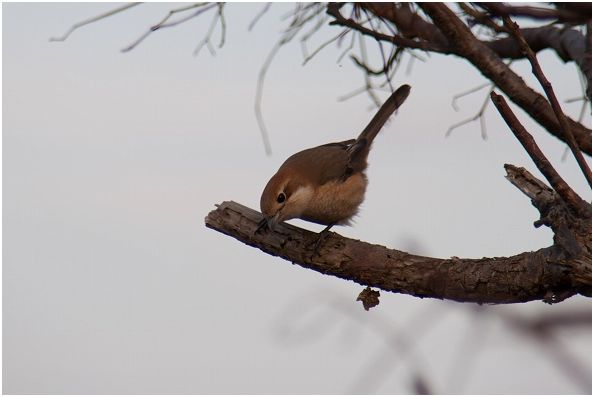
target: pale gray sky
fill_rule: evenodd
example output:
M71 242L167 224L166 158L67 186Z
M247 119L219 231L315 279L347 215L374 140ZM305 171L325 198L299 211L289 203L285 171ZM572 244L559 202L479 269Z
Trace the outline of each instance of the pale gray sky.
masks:
M270 68L264 89L263 110L275 153L265 157L253 108L258 71L286 22L279 19L293 6L275 3L250 34L246 27L263 5L231 4L226 7L227 34L225 46L213 57L205 50L196 58L191 54L211 22L211 13L177 28L155 32L131 53L119 52L164 16L173 4L144 4L75 32L65 43L49 43L49 37L60 35L72 24L110 9L113 4L3 4L3 393L47 393L412 393L412 378L419 373L437 393L584 393L578 379L562 370L544 347L508 328L500 314L532 316L590 309L592 300L576 297L553 307L539 302L503 307L482 307L383 293L380 305L366 313L355 299L363 287L288 264L204 227L203 219L216 203L231 199L257 209L262 186L287 156L306 147L354 137L373 114L370 99L362 95L340 103L337 98L362 86L363 78L347 58L337 64L340 49L330 45L304 67L298 40L282 49ZM343 235L437 257L506 256L551 245L551 231L531 226L538 214L527 199L504 178L503 163L511 163L538 172L491 105L487 111L488 141L481 140L478 123L468 124L444 139L446 127L475 113L487 91L461 99L458 114L450 107L451 96L481 84L482 78L473 68L457 59L431 55L428 63L415 62L409 75L403 66L395 80L414 87L407 103L377 139L370 158L368 197L354 227L335 229ZM565 147L526 119L526 124L561 174L586 199L591 192L572 160L560 161ZM562 100L580 95L575 66L560 64L552 53L541 53L542 65ZM591 372L591 330L575 329L561 333L558 339L588 377ZM329 27L318 35L317 44L337 32ZM577 116L580 104L567 104L567 113ZM513 69L528 72L527 64L517 63ZM321 227L297 221L300 225L317 231Z

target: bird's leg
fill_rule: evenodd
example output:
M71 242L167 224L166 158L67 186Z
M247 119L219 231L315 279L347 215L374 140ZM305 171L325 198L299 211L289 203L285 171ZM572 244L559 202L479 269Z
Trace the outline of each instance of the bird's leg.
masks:
M318 251L322 243L328 236L330 232L329 231L334 225L335 227L335 223L332 223L328 225L319 233L314 246L313 255L318 255Z

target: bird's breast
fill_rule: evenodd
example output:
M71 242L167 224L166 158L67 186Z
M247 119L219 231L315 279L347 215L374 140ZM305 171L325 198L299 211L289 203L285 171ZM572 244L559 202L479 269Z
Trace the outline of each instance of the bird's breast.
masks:
M358 211L360 204L363 202L367 184L367 179L364 173L357 173L344 180L332 180L320 186L315 189L307 206L300 217L305 220L325 225L334 224L348 224L350 220Z

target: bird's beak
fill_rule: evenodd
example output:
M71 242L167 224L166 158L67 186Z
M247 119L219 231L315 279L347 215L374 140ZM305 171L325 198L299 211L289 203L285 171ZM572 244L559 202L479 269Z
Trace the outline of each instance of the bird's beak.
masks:
M262 230L269 229L267 230L273 231L277 223L278 223L279 215L278 213L272 216L268 216L264 215L264 216L259 223L255 233L257 233Z
M275 215L268 217L266 217L267 225L270 230L274 230L274 229L278 222L279 218L279 213L278 211Z

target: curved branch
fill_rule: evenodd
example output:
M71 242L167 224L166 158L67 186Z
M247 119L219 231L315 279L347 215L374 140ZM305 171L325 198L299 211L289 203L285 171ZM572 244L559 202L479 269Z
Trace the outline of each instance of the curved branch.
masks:
M318 234L284 223L279 225L275 232L255 233L262 218L261 213L234 202L223 202L205 218L206 226L235 238L246 244L309 269L387 291L407 294L419 297L427 297L465 302L488 303L512 303L541 300L551 303L557 302L577 293L588 294L592 281L583 285L583 280L591 279L591 275L575 274L575 268L587 273L583 268L575 267L560 252L558 247L554 246L505 258L460 259L455 257L449 259L429 258L343 237L332 232L319 248L319 255L314 255L312 249Z
M85 20L77 23L71 26L62 36L56 37L51 37L48 41L64 41L76 30L86 25L93 23L111 16L124 11L138 5L142 3L129 3L122 6L113 9L107 12Z
M333 23L349 27L365 35L403 47L420 49L445 54L455 54L470 61L477 69L503 91L513 101L553 135L565 142L566 137L555 114L544 97L531 88L500 59L517 57L514 48L502 48L506 43L510 43L509 38L487 42L480 41L447 5L439 3L420 3L419 7L433 20L433 24L424 20L408 6L397 6L385 3L359 3L358 7L367 9L379 18L392 22L403 35L388 35L365 27L359 22L344 18L339 12L341 5L331 2L328 6L328 13L337 19ZM586 61L588 49L584 49L583 40L579 40L579 32L574 31L578 34L567 33L559 44L563 59L569 58L575 60L585 76L591 75L591 68ZM567 120L580 150L591 155L592 131L580 123L568 118ZM525 29L536 49L540 44L536 42L542 39L542 33ZM588 80L588 92L590 92L590 80ZM415 36L421 40L412 40Z
M555 114L553 110L544 97L526 85L522 78L505 65L501 58L484 43L477 39L470 30L447 5L439 3L419 3L419 5L448 39L454 53L470 61L480 72L497 85L506 95L553 135L564 141L565 137ZM571 119L567 118L569 124L580 149L591 156L592 142L592 131Z
M521 34L524 38L532 50L536 53L545 49L552 49L562 61L567 62L572 61L578 66L582 74L588 83L587 92L591 92L591 46L588 47L587 39L582 33L575 29L563 29L553 26L540 26L542 27L520 29ZM512 36L491 41L483 41L487 46L502 58L511 59L520 59L526 57L524 52L516 40Z
M327 7L327 13L336 19L329 24L348 27L359 32L364 35L372 37L379 41L383 41L391 43L397 46L447 54L450 53L448 49L434 43L423 40L414 40L398 35L390 35L382 33L372 29L366 28L350 18L345 18L340 12L341 4L337 3L329 3Z
M487 10L491 13L498 16L505 17L513 16L526 17L533 19L556 20L560 22L579 23L583 23L591 18L591 4L585 3L579 10L575 10L571 7L548 8L528 6L513 6L495 2L489 3L477 3L483 8Z
M585 53L586 48L585 37L582 33L575 29L561 29L555 26L548 25L534 28L524 28L520 29L522 35L534 52L538 52L544 49L553 49L563 62L573 61L577 63L581 61ZM517 42L513 37L506 37L489 41L482 42L502 58L515 59L525 58L525 54Z
M196 3L176 9L170 10L166 16L159 22L151 27L141 36L131 44L121 50L123 52L128 52L132 50L137 46L152 33L160 29L172 27L176 26L196 17L212 8L217 7L217 3ZM167 22L174 14L191 10L197 8L199 8L194 13L187 15L175 21Z

